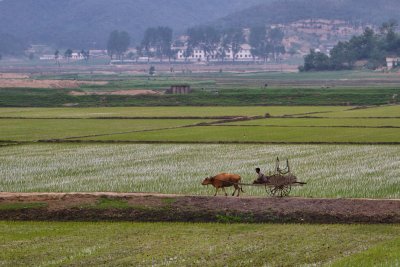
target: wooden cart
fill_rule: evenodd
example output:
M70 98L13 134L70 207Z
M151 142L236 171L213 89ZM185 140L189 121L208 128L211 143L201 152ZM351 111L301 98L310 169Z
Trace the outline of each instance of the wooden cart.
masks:
M307 183L297 181L297 177L291 173L290 168L289 162L290 161L286 160L286 168L280 168L280 162L278 157L276 160L276 166L273 174L268 176L267 177L267 183L257 183L257 182L250 185L256 186L264 186L266 191L269 195L274 196L284 197L289 195L293 186L302 186ZM245 185L249 185L251 184L242 184Z

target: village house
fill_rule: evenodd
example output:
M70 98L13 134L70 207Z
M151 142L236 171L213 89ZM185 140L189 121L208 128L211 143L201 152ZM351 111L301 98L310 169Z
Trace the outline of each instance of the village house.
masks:
M400 66L400 58L398 57L387 57L386 59L387 69L390 70L396 67Z
M56 60L56 56L53 54L45 54L41 56L40 55L39 59L44 61L55 60ZM83 60L84 58L84 56L79 52L73 52L71 56L70 60ZM65 56L60 54L58 58L60 60L68 59L64 57Z
M202 50L198 48L193 49L192 53L190 55L186 55L187 47L179 47L177 54L177 60L179 61L200 62L207 61L207 56L209 61L218 61L222 60L222 58L219 56L217 50L208 54L207 54ZM235 56L235 60L240 61L250 61L254 60L251 51L251 47L247 44L242 44L239 52ZM233 60L234 57L231 49L227 49L225 52L225 56L223 59L224 60Z
M46 54L48 55L43 55L38 58L41 60L55 60L55 55L53 54L54 55L50 55Z

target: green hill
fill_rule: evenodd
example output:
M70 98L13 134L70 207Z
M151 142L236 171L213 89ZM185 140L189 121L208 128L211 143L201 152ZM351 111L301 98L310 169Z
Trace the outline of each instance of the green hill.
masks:
M378 25L390 19L395 19L399 17L400 11L400 2L397 0L280 0L257 5L231 14L214 22L213 24L222 27L242 27L257 26L276 23L288 23L304 19L338 19L362 24L367 23L377 24Z
M109 33L113 30L127 30L132 36L134 43L140 42L143 32L147 27L160 25L169 26L179 33L184 31L187 27L212 21L237 11L266 1L260 0L199 0L195 1L189 0L103 0L1 0L0 5L0 34L11 34L16 38L27 43L43 43L65 48L69 47L79 49L93 47L104 48Z

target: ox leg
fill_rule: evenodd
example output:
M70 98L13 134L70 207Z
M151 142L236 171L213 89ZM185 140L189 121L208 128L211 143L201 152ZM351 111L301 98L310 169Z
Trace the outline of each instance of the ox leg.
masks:
M238 185L237 188L235 190L237 189L237 197L239 197L240 193L240 188Z
M226 192L225 187L222 187L223 190L225 194L225 196L229 196L228 195Z
M232 194L232 196L234 196L237 190L236 184L234 187L235 189Z
M216 191L214 195L215 197L217 195L219 188L217 186Z

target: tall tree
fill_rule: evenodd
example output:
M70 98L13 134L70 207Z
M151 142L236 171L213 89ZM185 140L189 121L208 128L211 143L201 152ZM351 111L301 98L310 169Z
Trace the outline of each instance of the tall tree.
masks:
M264 62L266 62L268 58L271 48L267 41L266 34L266 29L263 25L259 27L255 27L251 28L249 40L249 43L251 47L251 52L253 56L253 58L256 56L262 58L263 58Z
M171 28L159 26L155 28L148 28L145 32L143 40L141 45L149 56L152 52L153 49L155 53L160 59L162 61L164 56L168 57L169 61L174 54L171 49L173 32Z
M249 42L252 48L252 54L259 57L263 58L266 63L271 53L275 62L278 58L279 54L282 54L286 52L284 47L282 43L284 36L284 34L282 30L278 28L271 28L267 29L266 27L262 26L260 27L255 27L251 28Z
M304 71L309 71L326 70L330 70L331 68L330 60L328 56L320 52L316 52L312 49L308 55L304 57L304 66L299 70Z
M86 63L89 61L90 56L90 52L88 49L87 51L84 49L82 49L81 52L80 52L84 59Z
M212 57L217 53L215 53L220 43L220 33L214 28L210 26L204 27L196 27L187 29L187 34L189 38L188 45L192 50L197 47L201 49L206 57L207 61Z
M112 59L114 55L117 56L118 59L122 59L123 54L126 52L130 44L131 39L130 38L129 34L125 31L121 31L114 30L116 31L111 32L107 43L107 49L108 53L111 58Z
M59 58L60 54L59 56L60 53L58 49L57 49L54 54L54 58L55 60L57 65L60 66Z
M68 49L64 52L64 56L68 61L69 62L72 57L73 51L70 49Z
M271 48L274 60L277 61L279 55L285 53L285 49L282 43L284 36L284 32L279 28L273 28L269 29L267 34L268 36L268 41L269 45Z
M240 52L241 48L241 46L245 41L245 39L242 28L232 28L227 30L226 30L222 33L222 37L221 46L225 49L226 46L230 51L232 55L232 60L235 61L236 57L236 55Z

